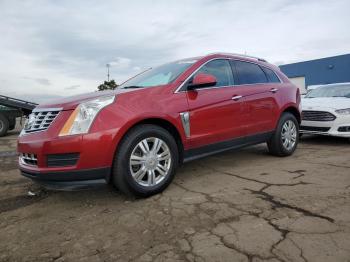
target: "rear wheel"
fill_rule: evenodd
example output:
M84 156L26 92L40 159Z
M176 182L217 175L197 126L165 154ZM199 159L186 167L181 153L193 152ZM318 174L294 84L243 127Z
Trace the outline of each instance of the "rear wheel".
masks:
M0 137L6 135L7 132L9 128L9 122L8 120L4 115L0 114Z
M134 195L142 197L146 197L163 191L170 183L174 177L178 161L178 152L177 145L174 139L168 131L158 126L154 125L145 124L136 127L129 131L123 139L119 146L115 157L113 171L113 183L119 190L128 195Z
M295 150L299 141L299 125L297 120L293 114L285 112L287 113L283 113L280 119L276 130L274 134L271 138L267 143L270 153L277 156L288 156L292 154Z

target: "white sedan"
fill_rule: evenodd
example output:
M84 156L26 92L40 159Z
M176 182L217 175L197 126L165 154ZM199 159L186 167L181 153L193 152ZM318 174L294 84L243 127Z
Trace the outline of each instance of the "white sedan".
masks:
M300 133L327 135L345 137L350 138L350 83L343 83L339 84L334 84L324 85L310 91L302 100L302 120L300 129Z

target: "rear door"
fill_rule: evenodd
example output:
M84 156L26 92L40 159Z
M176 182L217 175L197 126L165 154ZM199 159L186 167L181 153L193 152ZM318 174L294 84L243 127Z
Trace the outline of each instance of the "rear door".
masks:
M225 59L216 59L205 63L196 74L201 73L211 74L216 77L217 81L216 86L187 91L190 117L190 139L192 147L198 147L223 141L243 136L242 115L242 99L232 100L236 93L236 90L234 86L234 79L229 60Z
M254 63L246 61L232 60L231 62L234 70L237 75L238 84L240 88L244 101L244 105L243 112L244 116L243 120L245 124L246 135L249 136L274 130L276 115L279 111L276 97L278 92L280 80L271 70ZM270 73L270 70L273 75L269 76L265 71Z

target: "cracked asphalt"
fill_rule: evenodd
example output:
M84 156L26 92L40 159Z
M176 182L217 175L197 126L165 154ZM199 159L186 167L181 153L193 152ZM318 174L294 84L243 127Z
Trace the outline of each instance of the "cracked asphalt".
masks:
M254 146L238 151L231 151L189 163L180 168L174 181L164 193L147 199L131 199L123 196L110 187L78 192L59 192L47 191L21 176L16 168L15 148L17 132L13 132L8 136L0 139L0 261L271 261L350 261L350 144L348 140L324 137L303 137L295 154L287 158L279 158L268 155L265 145ZM34 196L28 195L28 191L35 192Z

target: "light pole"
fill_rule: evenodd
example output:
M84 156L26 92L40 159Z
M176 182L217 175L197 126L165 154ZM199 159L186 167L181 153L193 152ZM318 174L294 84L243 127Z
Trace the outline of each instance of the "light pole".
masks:
M107 79L109 83L109 79L110 75L109 72L110 64L108 63L106 64L107 70Z

